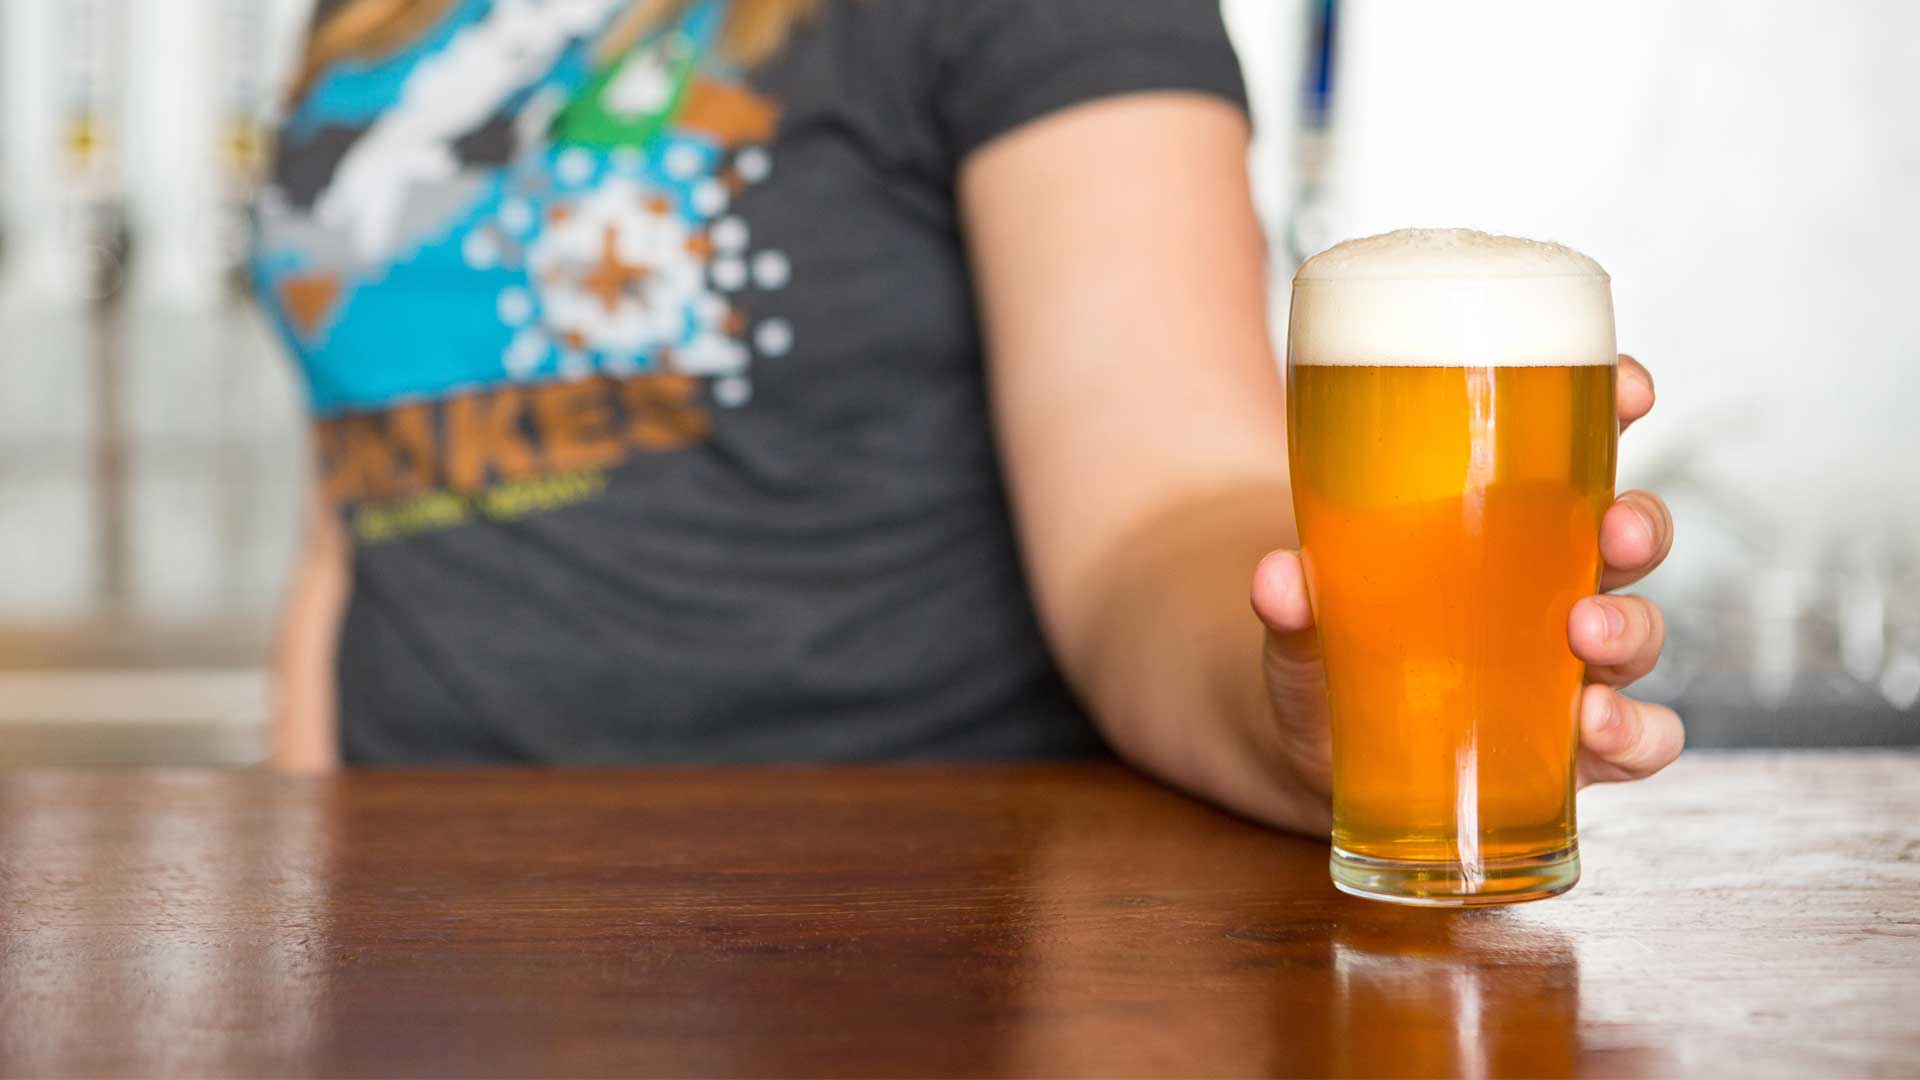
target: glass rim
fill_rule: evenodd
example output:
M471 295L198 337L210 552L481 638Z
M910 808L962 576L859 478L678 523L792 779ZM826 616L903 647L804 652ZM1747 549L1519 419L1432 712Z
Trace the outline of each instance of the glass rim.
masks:
M1569 273L1508 275L1399 275L1339 278L1306 278L1294 277L1292 283L1295 288L1311 286L1338 286L1371 283L1484 283L1538 281L1612 281L1609 273Z

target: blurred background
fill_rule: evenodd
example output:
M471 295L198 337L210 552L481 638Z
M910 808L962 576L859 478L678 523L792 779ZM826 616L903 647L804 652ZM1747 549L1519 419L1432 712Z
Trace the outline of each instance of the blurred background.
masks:
M1624 445L1622 485L1656 488L1671 501L1682 529L1670 566L1644 587L1668 608L1670 652L1643 692L1683 709L1696 745L1920 745L1920 303L1920 24L1920 6L1901 0L1801 3L1485 0L1226 0L1262 127L1251 165L1274 251L1276 332L1284 332L1286 282L1297 259L1341 239L1408 225L1462 225L1563 241L1594 255L1614 274L1621 343L1654 369L1662 404ZM296 539L306 451L297 385L236 278L245 205L263 161L274 101L312 0L0 0L0 762L248 764L264 757L272 621Z

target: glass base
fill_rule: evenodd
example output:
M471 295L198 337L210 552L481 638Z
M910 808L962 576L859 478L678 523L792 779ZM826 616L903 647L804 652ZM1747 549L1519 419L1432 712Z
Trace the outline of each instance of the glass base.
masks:
M1408 862L1369 858L1334 847L1329 867L1334 885L1343 892L1368 899L1406 905L1440 907L1465 907L1517 903L1548 898L1570 890L1579 880L1580 868L1577 843L1536 857L1488 862L1471 873L1459 862Z

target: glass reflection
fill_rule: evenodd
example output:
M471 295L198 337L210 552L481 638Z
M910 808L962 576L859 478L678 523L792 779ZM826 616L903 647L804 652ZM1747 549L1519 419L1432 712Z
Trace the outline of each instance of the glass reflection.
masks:
M1335 928L1331 943L1332 976L1327 1071L1356 1076L1572 1076L1578 1068L1579 963L1571 938L1551 928L1529 924L1516 914L1489 912L1451 914L1395 909L1358 917Z

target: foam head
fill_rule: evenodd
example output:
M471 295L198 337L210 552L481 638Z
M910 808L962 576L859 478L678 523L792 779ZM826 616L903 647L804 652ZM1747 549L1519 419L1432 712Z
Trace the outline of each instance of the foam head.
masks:
M1616 363L1610 280L1598 263L1577 251L1557 244L1455 229L1408 229L1339 244L1305 262L1295 277L1288 352L1294 364L1391 366L1573 366Z

